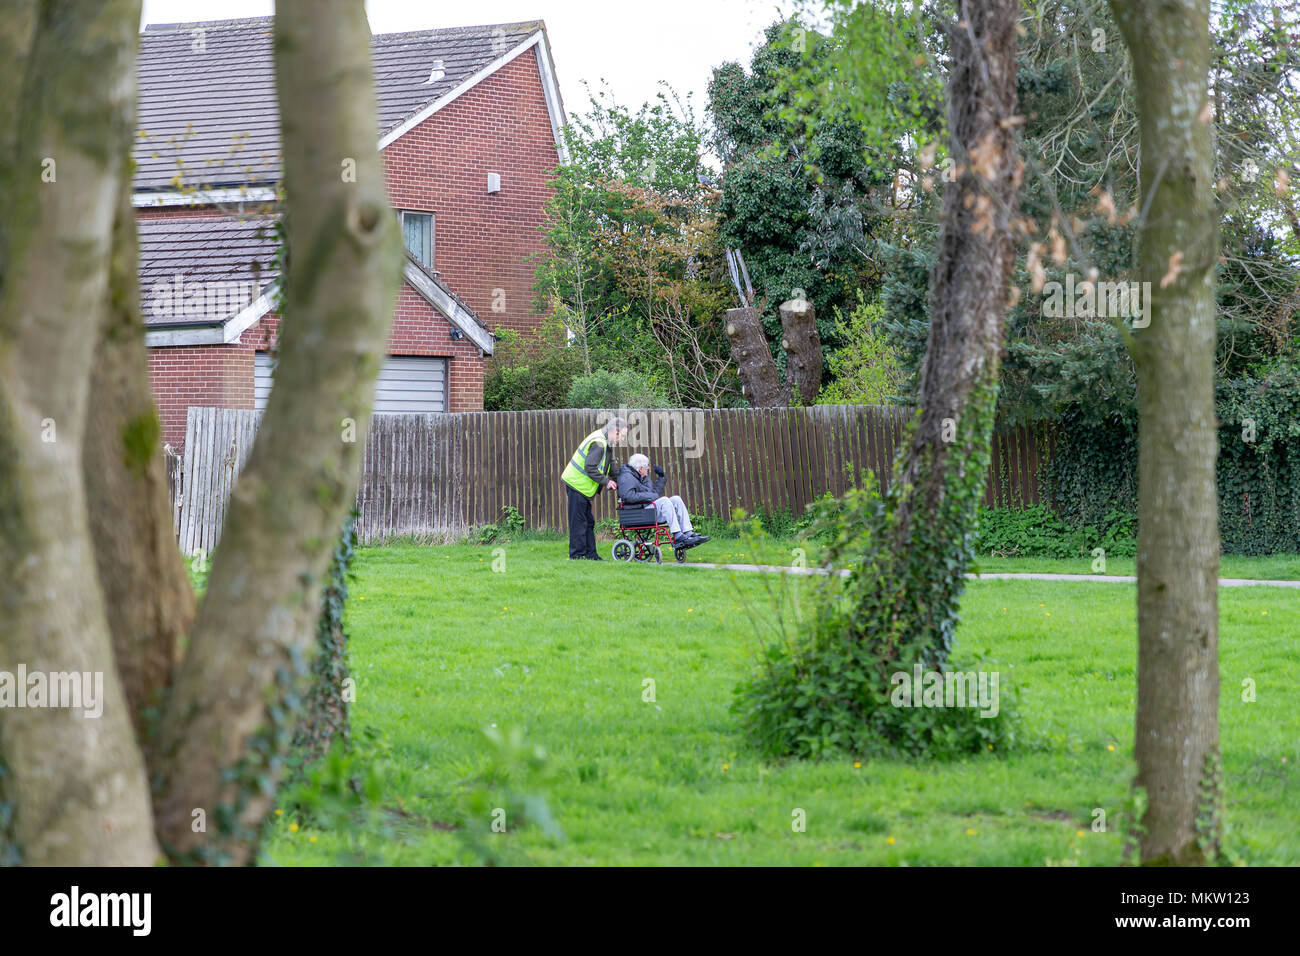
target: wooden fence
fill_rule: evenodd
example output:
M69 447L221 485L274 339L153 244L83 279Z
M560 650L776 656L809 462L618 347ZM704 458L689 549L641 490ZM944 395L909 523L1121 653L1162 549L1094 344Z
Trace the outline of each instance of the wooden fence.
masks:
M499 521L506 507L516 508L529 527L561 530L567 528L567 499L558 475L582 438L605 420L590 409L377 416L372 422L363 454L358 496L358 536L364 544L399 536L438 538L459 535L474 527ZM680 494L695 515L729 515L734 508L801 513L809 503L827 491L839 495L849 488L852 475L867 467L884 484L908 413L901 409L882 406L817 406L801 408L626 411L631 431L627 442L613 453L620 462L639 450L666 469L669 494ZM183 554L209 551L216 545L230 490L246 460L260 415L252 411L191 407L188 414L178 535ZM1038 474L1046 449L1042 438L1023 428L997 435L984 503L1029 504L1040 500ZM605 492L595 499L596 518L612 516L614 496Z

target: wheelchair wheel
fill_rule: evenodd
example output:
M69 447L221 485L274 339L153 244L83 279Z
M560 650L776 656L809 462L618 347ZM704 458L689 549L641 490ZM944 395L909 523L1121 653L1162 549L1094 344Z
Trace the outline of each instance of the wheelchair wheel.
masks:
M613 543L611 554L612 558L617 561L631 561L633 556L633 548L631 542L621 539Z
M678 563L685 563L686 559L686 548L681 548L679 549L674 549L675 558Z
M649 554L653 559L655 563L660 564L662 563L662 549L657 545L651 545L649 548Z

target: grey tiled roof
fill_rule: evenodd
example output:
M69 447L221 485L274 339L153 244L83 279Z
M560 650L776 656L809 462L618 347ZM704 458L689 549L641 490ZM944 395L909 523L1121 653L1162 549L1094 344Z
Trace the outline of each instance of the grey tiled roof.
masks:
M251 304L279 274L271 268L276 250L275 219L267 218L242 220L220 216L171 216L139 220L139 278L143 318L147 327L157 329L175 326L218 325ZM442 289L482 330L490 331L472 308L452 290L442 278L425 267L408 251L406 260Z
M242 310L278 275L270 269L276 249L273 219L241 220L222 217L198 216L139 220L139 272L142 313L146 326L217 324ZM201 301L206 305L201 314L193 307Z
M178 174L183 185L204 188L246 184L272 184L280 179L278 116L271 45L273 17L211 22L152 25L141 35L139 66L140 85L135 190L169 190ZM372 39L372 54L379 105L379 138L541 29L542 21L375 35ZM430 82L438 60L442 75Z

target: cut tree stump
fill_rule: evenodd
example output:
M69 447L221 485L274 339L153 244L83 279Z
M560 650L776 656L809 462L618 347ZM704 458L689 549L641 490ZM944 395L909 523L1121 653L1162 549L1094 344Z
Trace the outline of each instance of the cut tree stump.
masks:
M747 307L727 310L725 330L730 343L732 355L736 361L744 395L752 407L783 407L788 404L782 390L757 308Z
M792 403L797 395L804 405L814 405L820 390L823 371L823 358L820 338L815 321L815 311L812 303L803 297L783 302L779 308L783 331L782 346L787 355L786 376Z

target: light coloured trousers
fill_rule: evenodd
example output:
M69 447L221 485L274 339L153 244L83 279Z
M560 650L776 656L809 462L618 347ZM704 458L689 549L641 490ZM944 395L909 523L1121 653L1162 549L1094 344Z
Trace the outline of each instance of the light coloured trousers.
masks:
M686 507L682 498L675 495L671 497L661 497L654 502L659 522L667 524L674 535L694 530Z

